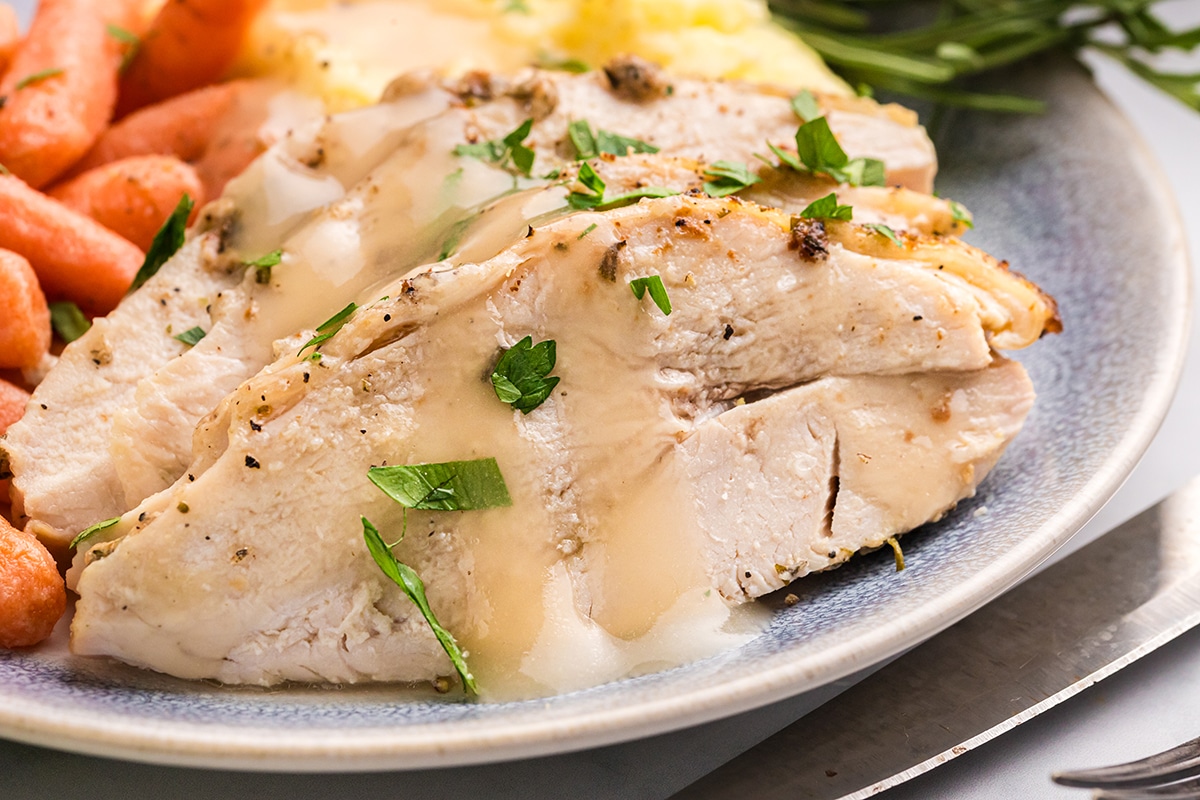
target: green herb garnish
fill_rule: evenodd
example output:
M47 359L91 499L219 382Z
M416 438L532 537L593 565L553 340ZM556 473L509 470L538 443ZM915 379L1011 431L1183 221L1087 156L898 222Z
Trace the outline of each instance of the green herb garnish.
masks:
M246 267L253 267L255 270L255 280L257 284L269 284L271 279L272 272L272 268L280 264L282 260L282 249L277 249L259 258L246 262Z
M69 549L75 549L82 543L99 533L114 526L120 521L120 517L115 517L97 523L85 529L73 538L69 545Z
M884 185L884 164L876 159L858 158L851 160L841 147L831 130L825 117L819 117L800 126L795 137L799 159L809 171L826 174L840 182L858 186Z
M636 298L640 300L648 292L652 300L664 315L670 315L672 311L672 306L667 292L660 276L655 275L633 279L629 285Z
M439 253L437 260L442 261L451 256L458 248L464 235L474 221L474 217L469 216L458 220L451 226L441 247Z
M125 29L113 24L108 24L106 28L108 35L122 44L126 45L119 68L119 73L125 73L140 49L141 41L137 35Z
M548 53L544 52L538 55L536 66L544 70L559 71L563 71L571 73L580 74L588 72L590 68L587 64L580 60L572 58L561 57Z
M734 193L756 183L760 182L761 178L750 170L747 164L722 160L713 163L706 168L704 174L707 179L703 185L704 191L712 197L723 197Z
M819 219L829 219L847 221L852 220L852 207L847 205L839 205L836 193L831 193L812 202L799 213L802 218Z
M451 511L480 509L511 506L512 502L502 475L494 457L479 460L373 467L368 472L369 479L390 497L406 508Z
M77 305L70 301L56 301L48 304L52 327L56 334L65 342L70 343L79 338L90 329L91 323L84 315Z
M365 542L372 557L383 573L394 582L417 607L454 666L462 681L465 690L473 694L478 694L477 686L461 650L452 634L439 623L430 606L426 596L423 582L415 570L396 559L391 549L399 542L389 545L385 543L376 527L366 517L361 517Z
M19 90L53 77L64 74L65 70L61 68L48 68L24 77L15 84L14 90Z
M568 205L575 210L603 210L617 207L646 197L657 198L677 195L679 192L661 187L645 187L626 193L609 197L605 197L606 183L587 161L581 163L577 179L586 191L573 190L567 197Z
M867 223L862 226L884 236L894 244L899 247L904 247L903 242L892 228L882 223Z
M948 201L951 211L952 219L970 229L974 229L973 215L964 205L956 201L950 200Z
M575 120L568 125L568 135L576 151L576 160L584 160L594 158L602 153L622 157L632 152L637 153L651 154L659 152L659 148L646 142L601 129L594 132L587 120Z
M559 381L559 377L549 375L556 363L556 340L547 340L534 345L531 336L526 336L501 355L491 376L492 385L498 398L524 414L528 414L546 400Z
M139 288L159 271L162 265L174 255L184 244L188 218L195 203L189 195L183 194L176 207L155 235L141 267L135 276L129 291L131 293Z
M577 240L581 240L593 231L598 227L596 223L592 223L586 228L577 236Z
M356 303L350 302L347 306L317 327L315 336L299 349L297 355L302 354L308 347L317 347L334 336L344 325L358 307Z
M810 90L803 90L792 97L790 103L793 110L800 119L804 122L809 122L822 116L823 114L815 96Z
M194 346L206 336L206 332L201 328L197 326L173 337L175 339L191 347Z
M504 137L474 144L461 144L456 146L453 151L455 155L475 158L506 168L510 161L520 173L526 176L530 175L535 157L534 151L522 143L530 135L534 120L530 118Z

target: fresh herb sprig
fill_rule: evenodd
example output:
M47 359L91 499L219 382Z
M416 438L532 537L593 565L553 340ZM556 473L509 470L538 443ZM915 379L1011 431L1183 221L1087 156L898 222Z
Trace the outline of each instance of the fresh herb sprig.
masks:
M75 303L68 301L55 301L48 304L53 331L66 343L72 342L79 338L89 330L92 324Z
M459 144L452 150L456 156L476 158L506 168L511 164L519 172L527 177L530 176L535 157L534 151L523 143L532 131L533 119L529 118L515 129L501 138L470 144Z
M672 306L666 289L660 276L656 275L632 279L629 285L631 290L639 301L648 293L654 303L665 316L669 316L672 312Z
M184 193L172 212L154 237L145 257L143 264L135 276L128 292L132 293L157 273L164 263L168 260L183 246L186 236L187 221L194 206L194 200L188 195Z
M1171 73L1156 69L1146 58L1166 50L1193 51L1200 43L1200 28L1172 31L1151 9L1159 0L938 0L916 5L898 0L770 0L779 22L795 31L852 85L873 87L944 104L991 111L1029 113L1044 110L1041 100L1010 94L973 91L966 86L967 79L1027 60L1043 52L1093 50L1118 60L1138 76L1196 110L1200 110L1200 75ZM919 23L896 29L898 11Z

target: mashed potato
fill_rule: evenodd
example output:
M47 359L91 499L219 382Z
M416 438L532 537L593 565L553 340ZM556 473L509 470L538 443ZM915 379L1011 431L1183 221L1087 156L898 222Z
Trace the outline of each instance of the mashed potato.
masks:
M772 23L764 0L351 0L274 0L252 33L238 71L247 74L275 74L325 99L334 111L374 102L396 73L429 66L450 73L474 68L509 71L531 64L570 60L595 68L619 53L635 53L683 75L745 79L850 95L850 90L799 39Z

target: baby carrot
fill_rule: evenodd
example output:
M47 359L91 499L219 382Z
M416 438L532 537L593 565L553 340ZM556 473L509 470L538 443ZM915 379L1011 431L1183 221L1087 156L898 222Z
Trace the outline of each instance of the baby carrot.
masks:
M10 4L2 4L0 8L0 76L6 71L12 59L20 40L19 24L15 9Z
M53 558L41 543L32 535L16 529L0 516L0 647L8 648L32 646L49 637L66 606L65 586Z
M11 251L0 249L0 368L26 368L36 366L49 349L51 336L49 309L33 269L25 258Z
M0 378L0 434L4 433L9 427L23 416L30 395L19 387Z
M48 194L68 207L86 215L145 250L149 248L156 233L175 208L185 193L195 200L197 207L204 203L203 188L195 169L172 156L147 155L132 157L112 162L88 171L51 189Z
M52 299L66 298L73 301L86 311L103 315L115 307L128 289L143 260L143 254L136 246L87 217L72 210L29 186L15 176L0 174L0 247L12 250L26 257L37 274L44 292Z
M213 132L247 83L236 81L198 89L141 109L125 117L103 133L89 152L68 174L75 175L109 162L132 156L155 154L172 155L184 161L192 162L201 158L208 146Z
M150 25L132 62L122 77L117 113L118 117L144 106L214 82L221 78L238 53L245 33L267 0L172 0L165 4Z
M108 32L108 21L125 21L123 11L133 0L41 0L27 37L20 43L0 87L0 96L7 98L0 112L0 163L35 187L44 186L68 168L90 148L111 117L116 98L117 75L124 45Z

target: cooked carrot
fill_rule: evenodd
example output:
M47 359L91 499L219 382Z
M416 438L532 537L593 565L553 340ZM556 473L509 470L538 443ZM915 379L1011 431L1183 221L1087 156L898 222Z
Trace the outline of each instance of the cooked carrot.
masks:
M48 194L68 207L88 216L144 250L149 248L156 233L175 208L184 193L193 198L197 207L204 202L203 187L195 169L173 156L148 155L128 158L103 165L50 189Z
M14 8L8 4L2 4L0 8L0 76L6 71L18 46L20 39L19 22Z
M0 163L35 187L46 185L87 152L109 121L115 104L118 73L124 45L108 32L108 22L126 22L135 0L41 0L28 35L21 42L0 86L0 95L7 98L0 112Z
M69 174L76 175L109 162L138 155L172 155L184 161L192 162L201 158L209 145L212 134L231 107L236 97L248 84L243 81L236 81L207 87L180 95L134 112L105 131L85 157L73 167Z
M267 0L170 0L162 8L150 25L132 62L122 77L117 113L118 117L142 107L214 82L221 78L236 57L247 29Z
M105 314L115 306L127 291L143 260L143 253L136 246L87 217L32 188L15 176L0 174L0 248L10 249L26 257L37 274L44 292L51 299L70 299L85 310L97 314Z
M25 408L30 396L28 392L7 381L0 379L0 434L4 433L9 427L23 416Z
M49 350L51 338L49 309L35 273L26 258L10 251L0 249L0 368L26 368L36 366Z
M0 517L0 648L30 647L49 637L66 607L65 585L53 558L43 545L32 535L16 529Z

